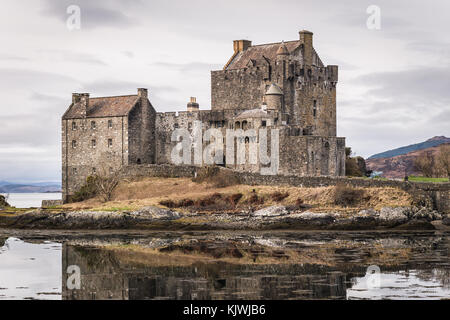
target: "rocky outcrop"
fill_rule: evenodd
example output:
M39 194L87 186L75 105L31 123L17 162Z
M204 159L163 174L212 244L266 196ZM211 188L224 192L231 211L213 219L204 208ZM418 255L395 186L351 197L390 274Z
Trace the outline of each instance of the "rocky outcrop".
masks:
M273 206L265 208L264 208L253 213L252 215L256 217L273 217L286 215L289 213L286 208L285 206Z
M134 212L105 212L79 211L65 212L56 214L48 212L44 210L40 210L33 211L13 217L8 217L4 226L12 228L18 228L35 229L39 228L62 229L129 229L135 227L143 227L149 224L157 225L172 221L180 218L181 214L170 210L153 207L145 207L138 211Z
M37 210L15 216L0 217L0 227L22 229L89 229L93 230L110 229L180 230L261 230L284 229L322 230L371 230L397 228L416 229L422 230L433 229L438 226L442 229L450 228L450 222L448 217L443 217L436 211L424 208L406 207L391 208L387 207L380 210L368 209L362 210L357 213L345 213L302 211L301 209L282 206L278 205L264 208L255 212L215 213L204 214L198 213L181 213L176 211L154 207L145 207L135 212L97 212L85 211L67 212L55 214L44 210Z

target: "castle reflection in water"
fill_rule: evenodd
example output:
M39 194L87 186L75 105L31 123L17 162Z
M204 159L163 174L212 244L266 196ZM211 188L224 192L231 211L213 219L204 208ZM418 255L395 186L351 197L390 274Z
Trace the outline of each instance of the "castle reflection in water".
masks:
M352 285L348 282L349 276L344 273L321 268L316 265L241 265L222 263L200 263L189 266L170 266L123 268L115 261L114 253L94 247L90 248L64 245L63 250L63 290L62 295L64 300L89 300L93 299L136 300L152 299L189 300L243 299L253 300L266 299L346 299L346 289ZM67 280L69 276L66 271L69 265L78 265L81 270L81 290L68 290L67 285Z

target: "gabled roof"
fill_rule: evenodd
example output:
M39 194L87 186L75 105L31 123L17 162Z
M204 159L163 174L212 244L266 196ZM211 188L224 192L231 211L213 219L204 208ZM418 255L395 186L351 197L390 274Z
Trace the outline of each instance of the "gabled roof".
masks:
M266 58L273 61L277 58L277 53L284 44L289 53L291 53L300 46L300 41L298 40L296 41L292 41L258 45L252 46L248 48L244 51L238 53L230 63L226 69L237 69L246 68L250 60L260 60ZM281 50L285 50L283 47Z
M122 116L126 116L138 102L140 98L138 95L130 95L128 96L105 97L93 98L89 98L89 104L87 112L87 117L103 117ZM71 105L69 109L63 117L63 119L67 119L82 118L82 108L80 103L76 103Z

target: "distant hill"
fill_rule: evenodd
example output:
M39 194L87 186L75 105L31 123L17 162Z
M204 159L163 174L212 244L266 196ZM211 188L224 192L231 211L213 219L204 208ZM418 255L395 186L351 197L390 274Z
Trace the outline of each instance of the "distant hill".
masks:
M61 191L61 185L58 183L49 182L21 184L4 181L0 181L0 193L53 193Z
M440 146L445 143L450 144L450 139L445 137L435 137L424 142L413 145L400 148L375 155L366 160L367 169L372 171L383 172L382 176L387 178L396 179L400 179L404 178L405 174L410 176L413 175L421 175L421 173L416 171L414 167L414 160L419 156L425 153L430 152L435 155L437 154ZM394 156L389 157L388 154L393 154ZM410 151L405 153L405 150L412 150ZM439 142L438 145L434 143ZM428 145L430 147L424 147ZM378 157L379 155L383 156Z
M377 154L373 155L367 159L373 159L390 158L398 156L407 154L411 152L422 150L434 147L446 143L450 143L450 138L443 136L437 136L424 142L402 147Z

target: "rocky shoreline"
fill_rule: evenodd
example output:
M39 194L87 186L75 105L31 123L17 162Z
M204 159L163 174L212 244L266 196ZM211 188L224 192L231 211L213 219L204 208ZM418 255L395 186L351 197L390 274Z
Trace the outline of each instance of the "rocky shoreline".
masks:
M12 229L87 230L118 230L122 229L182 231L187 230L197 230L201 231L212 230L384 230L388 229L399 230L443 230L450 231L450 216L424 208L410 207L401 207L395 208L385 207L378 211L372 209L362 210L356 213L347 213L328 212L324 213L308 211L298 212L285 206L277 205L254 211L246 211L231 213L184 213L172 210L155 207L146 207L137 211L127 212L108 212L74 211L56 213L43 209L39 209L16 215L0 215L0 228Z

